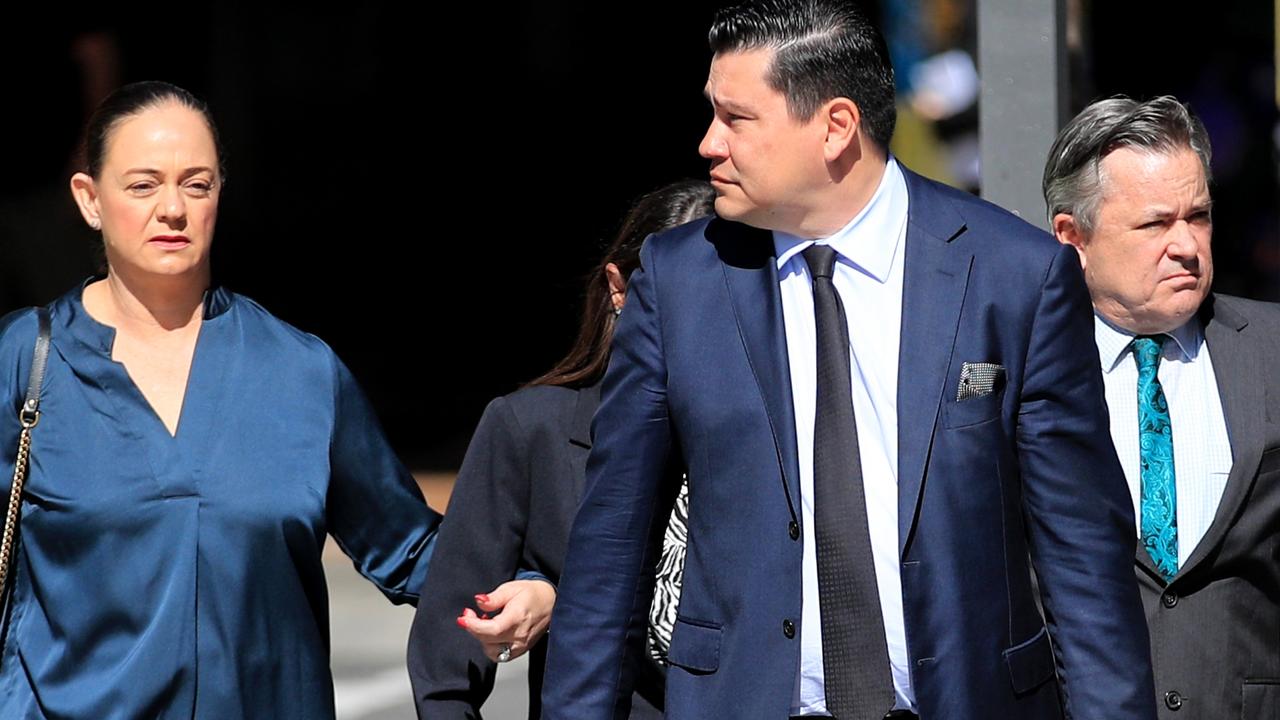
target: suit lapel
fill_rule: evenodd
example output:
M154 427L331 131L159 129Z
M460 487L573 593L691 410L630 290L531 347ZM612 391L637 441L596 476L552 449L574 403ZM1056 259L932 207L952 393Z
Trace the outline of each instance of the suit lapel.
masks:
M904 556L916 519L925 470L944 391L973 256L962 244L954 241L967 229L963 218L930 182L904 168L909 197L909 214L906 238L898 385L897 389L899 473L898 479L899 555Z
M600 383L579 389L576 393L574 409L567 428L569 444L587 451L592 447L591 424L600 399ZM585 478L585 468L588 452L570 449L564 456L570 467L569 476L575 484L573 497L580 497L584 490Z
M1202 311L1206 343L1210 350L1214 373L1226 421L1233 458L1232 468L1212 523L1178 574L1179 578L1192 570L1220 543L1237 516L1256 478L1265 442L1265 406L1260 394L1265 386L1260 354L1248 346L1248 339L1242 334L1249 321L1231 307L1219 302L1211 295Z
M723 222L711 222L706 235L716 246L720 256L734 315L756 383L763 397L784 480L786 494L794 517L799 517L800 502L798 456L790 373L776 259L771 232Z
M572 419L568 430L570 443L588 449L592 448L591 425L600 400L600 385L598 381L596 384L581 388L577 391Z

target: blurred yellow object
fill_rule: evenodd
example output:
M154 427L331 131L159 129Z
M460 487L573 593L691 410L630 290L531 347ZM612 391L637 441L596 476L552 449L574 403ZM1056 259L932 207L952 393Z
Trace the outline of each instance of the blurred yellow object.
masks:
M937 137L932 123L924 119L907 104L900 102L897 108L897 121L894 136L891 142L891 151L898 160L915 172L940 182L954 186L955 182L948 168L948 157L946 148Z

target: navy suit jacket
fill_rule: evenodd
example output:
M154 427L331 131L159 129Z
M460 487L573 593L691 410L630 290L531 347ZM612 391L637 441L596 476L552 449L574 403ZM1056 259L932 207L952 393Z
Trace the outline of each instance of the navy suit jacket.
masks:
M1155 718L1148 635L1132 569L1136 541L1131 499L1110 440L1090 303L1075 252L994 205L906 172L909 197L898 387L899 535L906 635L916 699L922 718L1055 718L1143 720ZM797 440L772 233L713 218L648 239L631 282L595 422L585 493L573 528L552 627L544 701L545 718L620 718L630 693L623 651L640 630L627 620L647 601L642 577L647 543L670 490L664 468L673 454L689 467L689 542L679 616L670 649L666 709L668 718L788 718L795 688L800 646L802 544ZM989 396L955 400L963 362L1003 364L1007 381Z

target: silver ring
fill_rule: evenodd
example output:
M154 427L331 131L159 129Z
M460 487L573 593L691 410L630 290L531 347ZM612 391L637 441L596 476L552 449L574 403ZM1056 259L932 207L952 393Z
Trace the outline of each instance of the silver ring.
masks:
M497 658L498 663L505 663L511 661L511 646L508 644L502 646Z

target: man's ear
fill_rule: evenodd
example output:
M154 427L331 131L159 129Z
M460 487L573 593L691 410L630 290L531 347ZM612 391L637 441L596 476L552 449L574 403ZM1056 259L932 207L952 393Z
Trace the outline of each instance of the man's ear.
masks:
M1058 213L1052 219L1052 230L1055 237L1060 243L1074 247L1078 254L1082 269L1087 265L1085 248L1086 238L1072 215L1067 213Z
M843 97L838 97L829 101L819 110L825 125L824 159L828 162L833 162L843 156L847 149L858 141L858 134L862 127L860 109L853 101Z

